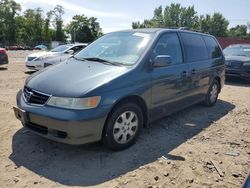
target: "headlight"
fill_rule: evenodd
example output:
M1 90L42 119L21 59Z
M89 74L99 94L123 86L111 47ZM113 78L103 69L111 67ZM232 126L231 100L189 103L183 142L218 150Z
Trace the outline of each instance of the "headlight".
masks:
M48 57L44 57L42 56L37 58L33 61L40 61L48 59Z
M60 97L56 97L52 96L49 100L47 104L47 105L60 107L63 108L74 109L78 110L85 109L89 109L97 107L100 102L101 98L100 96L97 96L85 98L74 98Z
M243 66L250 66L250 62L245 62L244 61Z
M39 61L43 60L43 57L39 57L34 60L35 61Z

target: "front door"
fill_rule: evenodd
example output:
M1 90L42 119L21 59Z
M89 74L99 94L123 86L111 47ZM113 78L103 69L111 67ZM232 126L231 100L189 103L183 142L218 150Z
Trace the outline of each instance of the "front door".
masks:
M154 67L152 71L152 108L151 115L150 119L154 120L167 115L182 108L186 105L185 98L188 91L188 86L190 80L188 74L188 68L189 70L188 64L183 63L183 55L181 46L179 38L176 32L169 32L162 35L153 49L153 58L160 55L166 55L170 56L171 62L168 66L164 67Z

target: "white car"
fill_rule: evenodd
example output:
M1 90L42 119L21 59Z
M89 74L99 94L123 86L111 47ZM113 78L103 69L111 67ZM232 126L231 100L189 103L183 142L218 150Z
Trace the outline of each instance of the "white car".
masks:
M61 62L69 58L73 55L77 53L81 50L87 46L87 44L85 43L80 43L78 44L71 44L61 45L55 48L50 51L40 52L31 54L27 56L26 61L26 67L32 70L38 70L42 69L47 66L60 62Z

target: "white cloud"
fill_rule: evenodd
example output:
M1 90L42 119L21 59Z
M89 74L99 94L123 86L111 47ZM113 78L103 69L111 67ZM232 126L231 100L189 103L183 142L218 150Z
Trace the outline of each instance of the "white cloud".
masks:
M111 17L122 18L126 18L127 16L123 14L115 12L109 12L94 10L86 8L76 5L75 4L66 2L62 0L25 0L15 0L18 2L22 4L22 6L24 6L28 3L34 3L39 5L40 4L44 5L45 4L54 6L59 5L63 6L66 10L74 11L74 13L78 13L92 16L99 17Z

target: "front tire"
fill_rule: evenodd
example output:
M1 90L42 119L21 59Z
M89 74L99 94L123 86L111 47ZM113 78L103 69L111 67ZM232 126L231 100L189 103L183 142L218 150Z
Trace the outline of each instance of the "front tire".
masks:
M124 103L114 108L111 113L106 123L102 140L105 146L106 146L111 149L116 150L121 150L127 148L133 144L138 136L140 130L143 124L143 114L141 108L137 105L133 103Z
M209 106L214 106L216 104L218 97L220 89L220 86L218 81L216 80L214 80L210 86L205 97L205 102L204 100L205 105L211 107Z

